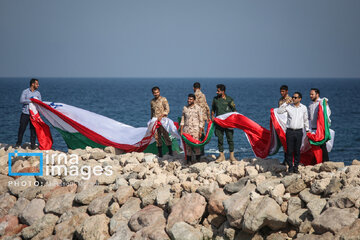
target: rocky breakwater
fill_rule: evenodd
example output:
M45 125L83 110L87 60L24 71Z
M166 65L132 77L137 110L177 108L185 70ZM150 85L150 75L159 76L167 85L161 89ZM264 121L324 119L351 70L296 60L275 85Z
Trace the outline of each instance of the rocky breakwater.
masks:
M43 176L31 176L9 177L7 170L8 153L14 151L11 146L3 146L0 151L0 236L4 239L139 239L262 239L360 239L360 162L356 160L348 167L342 163L330 162L314 166L300 167L300 174L287 175L284 167L275 159L243 159L235 163L225 162L218 164L213 161L214 156L207 156L199 163L188 165L183 161L183 155L169 156L159 159L153 154L136 153L120 154L113 148L109 147L104 150L90 148L73 150L66 153L51 150L44 153ZM13 162L12 172L36 172L41 167L34 157L16 157ZM62 156L62 161L46 161L46 156ZM30 150L18 149L18 152L33 152ZM52 172L48 169L53 166L59 166Z

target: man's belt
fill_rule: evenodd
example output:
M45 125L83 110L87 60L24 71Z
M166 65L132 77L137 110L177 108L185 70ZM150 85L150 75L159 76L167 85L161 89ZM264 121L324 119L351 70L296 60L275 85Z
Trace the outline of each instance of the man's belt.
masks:
M287 128L287 130L294 131L300 131L301 130L302 132L302 127L301 129L297 129Z

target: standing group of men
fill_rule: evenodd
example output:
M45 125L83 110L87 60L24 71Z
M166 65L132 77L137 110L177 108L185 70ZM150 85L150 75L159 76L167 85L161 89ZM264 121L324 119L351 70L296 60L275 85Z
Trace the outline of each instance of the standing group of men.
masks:
M236 108L233 99L225 94L226 88L224 84L217 84L217 96L213 98L211 113L211 120L210 117L210 110L205 97L204 93L201 92L201 87L199 82L195 82L193 86L194 93L188 94L187 106L184 106L180 123L180 134L186 133L190 135L195 139L200 140L207 122L214 120L215 116L221 115L230 112L235 112ZM169 114L169 105L167 99L164 97L160 96L160 91L159 87L153 87L152 92L154 97L151 101L151 118L155 116L159 120ZM225 160L223 143L224 133L225 133L229 145L230 155L230 161L237 161L234 155L233 129L226 129L216 125L215 134L218 138L218 146L220 154L216 161L220 162ZM169 154L172 155L173 151L172 152L171 142L169 135L161 125L155 133L155 137L158 149L158 153L159 157L162 157L162 137L169 150ZM200 148L187 145L185 145L185 150L187 162L192 162L192 153L194 153L198 162L203 154Z
M295 92L291 98L288 94L288 86L284 85L280 87L281 97L279 101L279 107L277 111L279 113L287 113L286 134L287 151L285 152L284 163L288 165L288 172L298 173L298 168L300 161L300 152L303 136L303 128L307 132L316 132L317 126L317 120L319 105L323 100L320 96L320 90L316 88L311 88L310 93L310 97L311 101L307 109L301 102L303 95L299 92ZM326 142L320 146L322 150L322 155L323 161L329 161L328 153L326 147ZM327 115L330 117L331 111L325 98L327 106Z
M303 128L307 132L311 131L316 132L317 124L318 106L324 100L320 98L320 90L316 88L310 89L310 96L311 102L307 108L301 103L302 95L300 92L295 92L291 98L288 94L288 87L284 85L280 87L281 98L278 103L279 107L277 113L287 113L286 135L287 149L284 157L284 161L289 167L289 172L293 172L297 173L300 160L300 149L302 144L303 132ZM225 93L226 89L225 85L219 84L216 86L217 94L213 99L210 112L204 93L202 93L200 83L196 81L193 85L194 92L188 95L187 106L184 106L180 124L180 134L186 133L199 140L204 131L207 122L213 121L215 117L223 114L236 111L234 100ZM23 91L20 98L20 103L23 104L18 133L17 147L21 145L23 136L27 126L30 122L30 132L31 148L35 149L36 134L35 129L30 120L29 104L34 97L41 100L41 93L37 90L39 87L39 79L30 79L30 87ZM224 132L228 143L230 154L229 161L237 161L234 155L233 129L228 129L215 125L215 134L218 139L219 156L215 162L221 162L225 160L224 151ZM167 117L170 111L170 107L166 98L160 95L160 87L152 87L152 93L154 97L151 101L151 118L156 117L160 122L163 117ZM167 131L161 125L155 133L156 144L157 144L159 157L163 156L162 148L163 138L170 155L173 155L172 142ZM200 149L185 145L186 158L189 163L192 159L192 153L196 155L196 160L200 160L200 156L204 154ZM326 147L326 142L320 146L323 154L323 161L329 161L328 153ZM331 112L325 97L327 108L327 115L330 116Z

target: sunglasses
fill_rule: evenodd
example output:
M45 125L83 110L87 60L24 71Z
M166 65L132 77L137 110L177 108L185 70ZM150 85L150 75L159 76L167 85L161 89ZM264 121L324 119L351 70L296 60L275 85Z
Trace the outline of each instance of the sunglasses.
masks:
M294 97L291 98L296 99L301 98L299 97L292 96Z

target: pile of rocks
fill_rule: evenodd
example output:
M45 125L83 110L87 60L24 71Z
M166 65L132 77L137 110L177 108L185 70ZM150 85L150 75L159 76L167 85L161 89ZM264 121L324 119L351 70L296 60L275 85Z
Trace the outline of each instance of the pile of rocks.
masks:
M84 168L82 174L74 175L69 174L75 163L67 162L58 177L50 175L12 177L8 176L8 153L13 152L12 147L7 146L0 148L0 237L6 239L184 239L360 239L360 161L354 160L352 165L346 166L340 162L329 162L313 166L300 167L300 174L287 175L285 166L280 165L278 159L243 159L235 163L226 162L214 163L215 156L204 157L201 162L191 165L185 163L183 155L167 156L159 159L153 154L135 153L119 154L113 147L108 147L104 150L91 148L71 150L67 153L51 150L46 152L47 156L54 154L70 157L76 155L80 157L76 163L78 167L89 166L93 169L104 169L111 166L112 174L85 174L91 168ZM39 161L32 157L16 157L13 161L12 172L37 172L39 168ZM18 152L33 152L30 150L18 149ZM43 170L45 174L48 164L44 163ZM56 165L61 163L55 162L49 165Z

